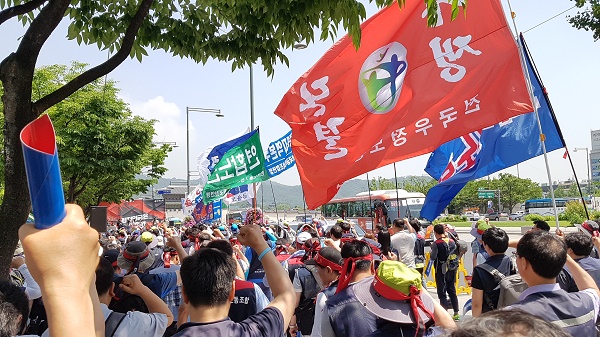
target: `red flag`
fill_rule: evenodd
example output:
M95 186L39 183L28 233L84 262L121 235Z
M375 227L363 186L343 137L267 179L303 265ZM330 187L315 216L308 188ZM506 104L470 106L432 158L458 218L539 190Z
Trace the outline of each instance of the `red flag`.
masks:
M517 47L509 28L498 0L469 2L467 18L461 15L454 21L450 21L451 5L439 1L440 13L436 28L426 28L426 4L422 1L407 1L403 9L396 4L382 10L363 24L361 46L357 52L348 35L341 39L307 72L297 81L283 98L274 113L290 124L293 132L292 143L308 207L313 209L332 199L344 181L384 165L430 152L447 141L500 122L514 116L533 111L522 70Z

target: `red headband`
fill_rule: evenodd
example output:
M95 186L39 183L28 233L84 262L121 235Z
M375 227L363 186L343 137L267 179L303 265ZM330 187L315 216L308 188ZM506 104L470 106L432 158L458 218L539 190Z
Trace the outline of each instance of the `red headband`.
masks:
M355 270L356 264L355 262L364 260L373 261L373 254L367 254L369 255L358 257L353 257L345 258L344 264L342 270L339 280L338 286L336 292L336 294L343 290L348 286L353 275ZM371 263L371 270L374 274L374 267ZM347 272L349 265L351 269L349 273Z
M144 250L146 251L138 257L131 255L125 250L123 253L123 257L128 260L133 261L140 259L141 260L145 258L149 255L149 251L148 250Z
M314 259L317 264L324 267L329 267L333 270L337 270L335 271L341 272L342 268L342 266L327 259L320 254L318 252Z
M432 314L425 306L420 296L420 290L416 286L412 285L410 287L410 294L406 295L399 291L387 285L381 280L377 274L376 274L372 283L375 291L380 295L385 298L392 301L399 301L410 300L410 305L417 324L416 337L418 333L419 328L425 326L425 322L421 320L418 308L421 308L426 315L432 320L434 319Z

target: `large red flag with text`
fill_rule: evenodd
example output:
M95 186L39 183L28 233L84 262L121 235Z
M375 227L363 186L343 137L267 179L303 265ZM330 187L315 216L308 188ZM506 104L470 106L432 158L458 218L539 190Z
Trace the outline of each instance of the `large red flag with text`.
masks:
M292 144L308 207L313 209L327 202L334 197L343 182L366 172L394 162L430 152L445 142L510 118L533 110L523 74L517 45L507 25L499 0L469 1L467 17L460 15L451 22L451 5L440 1L437 27L428 29L425 2L417 0L411 0L401 9L397 3L385 8L361 25L362 31L361 46L357 51L348 35L341 39L307 72L290 88L274 112L292 127Z

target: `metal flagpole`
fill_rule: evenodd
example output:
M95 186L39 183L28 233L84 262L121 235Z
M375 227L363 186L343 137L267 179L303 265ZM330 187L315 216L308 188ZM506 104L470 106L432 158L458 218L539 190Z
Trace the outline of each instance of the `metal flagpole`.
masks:
M536 102L531 81L524 56L524 51L521 43L517 43L520 52L519 54L529 93L533 106L540 134L540 140L542 147L545 163L549 185L553 207L555 218L555 222L557 230L559 226L558 214L550 170L545 143L545 135L543 132L538 112L538 108ZM515 19L515 14L512 10L510 0L507 0L513 23L514 28L516 34L518 31Z
M304 222L306 223L307 216L306 209L305 195L303 190L302 188L303 195L303 199L304 215Z
M374 228L374 212L375 210L373 208L371 194L370 183L369 179L368 172L366 173L368 190L369 198L369 212L371 219L372 227L371 229L373 232Z
M396 163L394 161L393 165L394 169L395 181L396 199L397 205L397 217L400 218L400 204L399 200L398 183L396 167Z
M275 207L276 215L278 223L279 225L279 218L278 214L277 205L276 201L273 187L272 182L273 181L269 180L271 186L273 198Z
M571 166L575 179L576 184L583 204L587 219L590 220L590 218L584 196L582 192L576 172L574 168L574 165L569 151L567 149L566 154L567 156ZM589 180L587 184L590 184Z
M254 99L253 78L253 71L252 64L250 64L250 70L249 68L250 74L250 115L251 133L254 129ZM256 184L252 182L253 194L253 208L256 208Z

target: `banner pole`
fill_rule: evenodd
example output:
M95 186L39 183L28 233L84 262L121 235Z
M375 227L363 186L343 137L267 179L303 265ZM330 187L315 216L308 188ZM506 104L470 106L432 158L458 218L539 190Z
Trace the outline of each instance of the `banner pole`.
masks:
M546 169L549 185L554 213L556 228L559 229L560 225L559 226L558 214L551 175L545 143L545 135L543 132L538 112L538 109L531 82L525 59L525 52L520 41L517 45L524 75L530 98L532 102L540 135L540 140L544 157ZM515 14L512 10L510 0L507 1L516 35L518 31L515 19Z
M278 214L277 205L276 201L273 187L272 182L273 181L269 180L272 191L273 198L275 207L276 215L278 223L279 225L279 218Z
M373 231L374 229L374 212L372 202L370 184L368 173L366 173L368 190L369 198L369 212L371 220L372 226L371 230Z
M400 218L400 207L398 187L398 181L396 168L396 164L394 161L393 165L394 169L395 183L396 199L397 203L397 217ZM386 222L387 224L387 220L386 218Z

